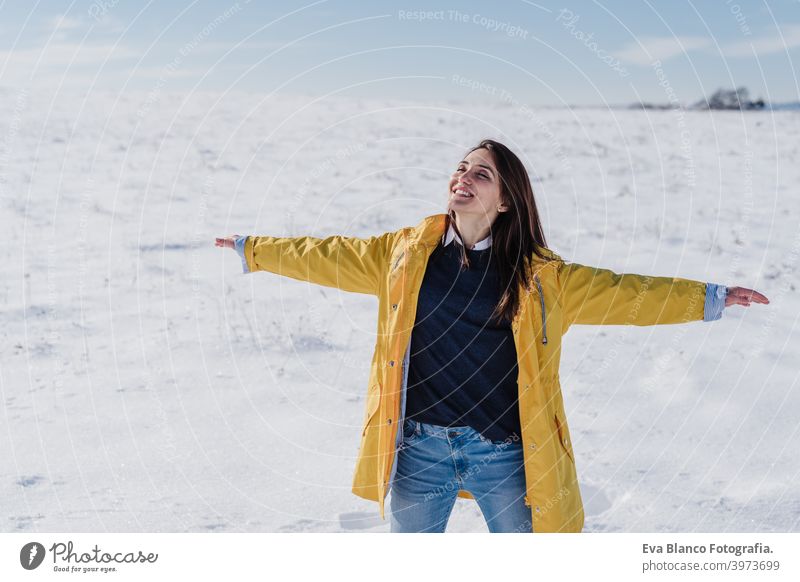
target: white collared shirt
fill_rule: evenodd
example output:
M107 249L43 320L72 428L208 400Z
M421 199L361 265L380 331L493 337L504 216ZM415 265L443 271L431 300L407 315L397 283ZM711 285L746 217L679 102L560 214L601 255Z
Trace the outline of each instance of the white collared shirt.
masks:
M448 230L443 237L443 246L447 246L449 244L455 239L460 244L464 246L462 241L456 233L451 223ZM486 238L476 243L471 250L483 250L489 248L493 242L491 232Z

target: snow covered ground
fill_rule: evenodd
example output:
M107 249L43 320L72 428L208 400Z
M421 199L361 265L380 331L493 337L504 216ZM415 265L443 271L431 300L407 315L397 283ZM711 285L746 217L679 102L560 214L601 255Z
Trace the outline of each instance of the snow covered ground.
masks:
M561 377L590 532L732 532L800 531L798 341L800 234L800 111L757 113L542 109L449 102L432 103L244 94L49 94L0 88L4 116L0 123L2 341L0 345L0 531L88 532L305 531L389 531L376 506L350 493L376 322L377 300L261 273L245 276L234 252L213 247L217 234L369 235L407 226L444 209L447 178L467 148L486 136L503 141L524 159L532 176L550 247L569 260L630 272L676 276L754 288L769 296L771 305L728 309L719 322L656 327L574 327L565 338ZM447 531L487 531L475 501L459 499Z

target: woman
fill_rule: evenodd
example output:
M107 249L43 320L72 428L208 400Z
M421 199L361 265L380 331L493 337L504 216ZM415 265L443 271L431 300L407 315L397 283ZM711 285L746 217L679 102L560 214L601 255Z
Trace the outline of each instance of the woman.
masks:
M378 338L372 362L360 450L352 487L355 494L378 502L382 519L386 494L391 494L391 532L443 532L457 497L475 498L491 532L580 532L584 517L559 380L561 337L574 324L618 324L647 325L719 320L724 306L768 302L767 298L753 290L675 278L624 274L567 262L547 248L529 177L521 161L503 144L485 139L459 163L449 182L448 213L427 217L417 225L365 239L339 236L286 238L262 236L216 238L216 246L238 249L245 273L262 270L349 291L373 294L379 298Z

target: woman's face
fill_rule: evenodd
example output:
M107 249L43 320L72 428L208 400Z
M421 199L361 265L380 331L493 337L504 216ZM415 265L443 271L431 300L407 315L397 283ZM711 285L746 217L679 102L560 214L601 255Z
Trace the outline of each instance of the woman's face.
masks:
M454 210L457 215L475 215L488 218L491 225L499 213L508 209L503 205L498 212L501 201L501 185L492 153L488 150L481 148L472 152L463 160L459 162L449 181L449 189L448 210Z

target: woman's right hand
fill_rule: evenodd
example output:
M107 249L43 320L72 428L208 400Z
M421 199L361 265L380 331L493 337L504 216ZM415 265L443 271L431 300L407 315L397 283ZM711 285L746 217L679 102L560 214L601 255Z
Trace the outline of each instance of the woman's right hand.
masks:
M241 235L232 235L227 237L217 237L215 240L215 246L224 248L228 248L235 249L235 239Z
M749 307L752 302L763 304L769 304L768 298L762 294L752 289L741 287L728 287L725 306L738 305L745 307Z

